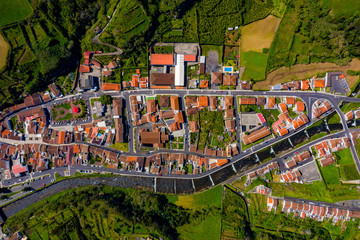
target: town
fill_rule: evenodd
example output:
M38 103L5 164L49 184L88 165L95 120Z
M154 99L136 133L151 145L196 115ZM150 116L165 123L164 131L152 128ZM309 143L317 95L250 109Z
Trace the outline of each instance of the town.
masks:
M199 44L176 43L172 44L158 44L150 48L148 73L135 69L126 82L118 83L112 76L117 73L118 65L116 58L104 65L95 58L100 52L83 52L83 61L79 67L74 94L67 95L54 83L50 84L47 90L27 96L22 103L3 110L1 117L1 185L6 186L22 183L33 184L37 175L45 176L37 186L45 186L55 181L55 175L66 176L72 173L62 168L83 173L104 172L123 174L143 174L157 176L207 176L230 165L236 171L233 164L254 152L258 162L263 162L289 149L274 150L276 144L285 140L291 144L290 148L296 145L292 140L299 133L305 133L310 144L312 126L321 124L327 127L355 122L360 116L360 109L355 108L345 113L337 113L339 100L333 96L345 96L350 92L343 72L328 72L323 77L317 76L308 79L271 86L268 92L251 91L251 82L239 80L239 71L232 66L224 66L216 56L203 56ZM293 156L286 159L278 158L252 171L248 167L246 185L250 185L254 179L265 178L272 171L280 182L304 183L322 179L319 169L336 163L333 152L356 146L360 133L353 130L342 132L343 137L329 138L319 143L307 146L302 153L290 149ZM304 205L307 210L293 208L297 203L271 196L271 189L259 184L253 191L269 196L268 209L276 207L278 201L284 201L283 212L295 211L301 217L314 217L319 220L325 216L344 219L358 216L357 212L346 210L340 214L332 213L330 208L320 210ZM339 131L327 129L329 133ZM261 152L266 154L261 160Z

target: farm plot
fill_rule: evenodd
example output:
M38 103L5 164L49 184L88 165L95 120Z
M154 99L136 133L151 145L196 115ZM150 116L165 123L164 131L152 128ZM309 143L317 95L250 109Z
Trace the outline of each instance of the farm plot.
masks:
M136 36L142 35L150 26L150 22L148 18L142 9L138 2L129 0L125 0L120 2L119 8L118 12L106 30L101 36L100 38L102 41L118 45L116 46L123 47L129 41Z
M9 45L2 35L0 33L0 70L1 70L6 66L6 62L8 54L9 49Z
M24 19L32 13L32 9L30 5L28 0L1 0L0 3L0 27L20 20Z

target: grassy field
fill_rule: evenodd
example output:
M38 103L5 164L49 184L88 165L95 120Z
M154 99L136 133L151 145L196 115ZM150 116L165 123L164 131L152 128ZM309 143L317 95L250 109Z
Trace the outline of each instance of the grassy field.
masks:
M320 168L320 170L322 173L322 175L326 184L340 184L339 172L337 167L334 165L330 165L325 167Z
M271 15L270 15L264 19L251 23L241 28L241 50L244 52L252 51L256 51L262 53L264 48L270 48L272 42L274 38L280 19Z
M323 7L330 9L335 16L338 17L342 15L351 15L357 11L358 10L360 10L360 5L358 0L348 0L344 1L338 0L322 0L321 2Z
M178 195L167 195L169 202L181 207L188 209L196 210L200 211L204 209L209 208L221 209L222 203L222 194L223 190L221 185L203 192L191 195L182 196ZM202 220L192 222L189 224L179 227L178 230L181 234L182 239L219 239L221 231L221 215L218 211L210 212L208 216Z
M197 194L181 196L179 195L169 195L168 197L169 201L177 205L185 208L194 209L202 208L208 206L213 206L220 207L222 199L221 200L222 186L221 187L220 185L216 187L211 189Z
M251 80L249 79L257 80L261 80L265 79L265 74L267 58L267 55L265 54L253 51L248 51L250 52L241 52L240 59L241 57L241 66L245 66L245 70L242 76L243 81L244 80Z
M347 113L348 112L356 109L360 107L360 103L354 102L350 103L347 103L342 106L341 109L343 113Z
M32 13L32 9L30 5L28 0L1 0L0 3L0 17L1 15L0 22L0 27L23 19L30 15Z
M116 142L108 147L117 149L121 151L127 152L128 150L128 143L118 143Z
M6 62L8 54L10 48L9 45L2 35L1 33L0 36L0 71L6 66Z
M285 67L282 67L268 74L265 81L258 82L253 85L254 90L268 89L269 85L272 86L281 83L288 82L294 80L300 80L309 78L317 74L330 71L339 71L337 70L343 71L349 84L350 89L357 81L359 77L355 76L350 76L346 74L347 70L351 70L358 71L360 70L360 59L354 58L348 65L342 66L337 65L333 63L321 63L301 64L297 64L289 68Z

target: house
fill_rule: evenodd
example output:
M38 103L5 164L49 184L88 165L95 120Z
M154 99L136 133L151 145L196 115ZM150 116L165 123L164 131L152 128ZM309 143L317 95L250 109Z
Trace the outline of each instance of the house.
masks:
M233 105L233 97L231 96L225 96L225 109L230 109Z
M161 95L160 97L159 95L159 106L162 107L168 108L170 105L170 97L165 95Z
M79 73L90 73L91 71L91 70L90 66L83 65L81 64L79 68Z
M211 75L211 83L215 85L221 85L223 81L223 74L220 72L212 72Z
M174 65L174 55L172 54L151 54L151 61L150 59L151 65Z
M170 99L171 107L174 111L178 111L180 109L179 106L179 97L177 96L171 96Z
M48 87L53 95L55 97L59 97L61 94L59 90L55 84L53 83L49 85L48 86Z
M199 125L197 121L189 121L189 126L190 132L199 132Z
M291 168L297 165L296 161L292 159L293 160L286 161L284 164L286 168Z
M227 131L232 132L236 131L235 130L236 123L235 120L226 120L225 122L225 126L227 130Z
M102 88L100 88L104 91L120 91L120 84L108 83L102 83Z
M217 97L215 96L209 96L209 105L211 108L212 109L216 109L217 107Z
M323 159L320 160L321 167L325 167L335 163L335 160L333 155L331 154L326 155Z
M301 101L297 101L295 107L294 106L294 111L303 112L304 112L305 108L305 104Z
M325 79L316 79L312 82L314 82L314 88L325 88Z
M151 84L153 85L166 86L173 86L175 83L175 74L173 73L153 73L153 71L150 75Z
M266 98L262 97L258 97L260 98L257 98L256 103L258 106L264 106L266 103Z
M237 82L237 76L235 75L225 75L223 78L223 85L228 86L236 86Z
M240 88L243 90L251 90L251 83L246 81L241 81L240 84Z
M354 114L353 111L351 111L345 114L345 118L348 122L348 120L352 120L354 118Z
M147 132L145 131L140 133L140 143L151 146L156 147L163 147L165 142L168 141L168 137L170 137L163 132Z
M181 111L174 115L175 122L179 124L184 123L184 121L183 112Z
M240 98L239 103L241 105L255 105L256 103L256 98Z
M301 81L301 90L307 90L311 87L310 86L309 80L303 80L305 81Z
M276 107L276 102L274 97L268 97L267 102L267 108L270 109L274 109L275 105Z
M294 105L295 103L295 98L293 97L286 97L285 101L286 105Z
M146 103L147 111L148 115L150 113L156 112L157 111L156 107L156 103L155 99L147 99Z
M208 97L206 96L199 96L198 99L197 106L200 108L209 106L208 105Z
M118 68L118 64L114 61L112 61L105 67L112 70L116 68Z
M19 176L24 173L28 171L28 167L27 165L23 166L22 164L20 164L12 166L12 171L15 176Z
M200 83L200 88L208 88L209 84L209 81L207 80L201 80Z
M276 208L278 203L278 200L271 197L268 197L267 201L267 205L268 211L271 211L271 209Z
M287 107L285 103L281 103L278 105L280 110L282 113L287 112Z
M265 127L265 126L261 128L252 132L248 135L245 135L243 138L243 143L246 145L257 141L271 134L271 132L268 127Z
M130 83L131 85L131 87L139 87L139 77L140 79L139 75L134 74L133 76L132 74L132 79Z

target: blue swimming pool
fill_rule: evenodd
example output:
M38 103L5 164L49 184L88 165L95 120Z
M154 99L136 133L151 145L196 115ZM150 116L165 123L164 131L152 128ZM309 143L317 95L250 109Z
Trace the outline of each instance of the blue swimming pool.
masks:
M101 138L102 136L103 135L99 133L98 136L98 138Z
M225 67L224 70L226 72L232 72L232 67Z

